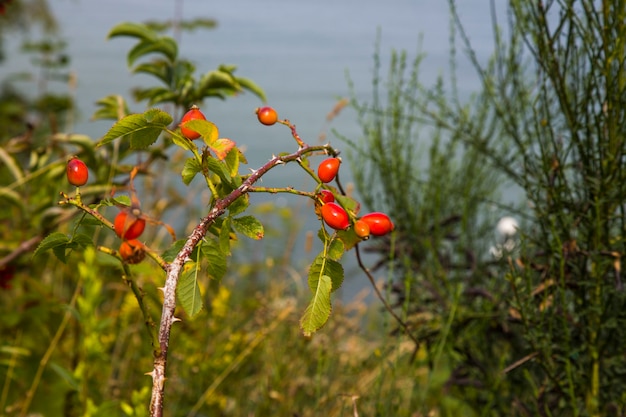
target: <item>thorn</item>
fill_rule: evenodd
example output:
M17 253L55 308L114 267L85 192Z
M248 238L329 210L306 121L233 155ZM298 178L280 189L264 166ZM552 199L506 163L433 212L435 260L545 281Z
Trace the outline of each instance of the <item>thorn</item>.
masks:
M143 375L150 376L154 379L155 375L155 371L154 369L150 372L148 372Z
M165 288L163 287L157 287L157 289L163 292L164 295L165 293Z
M183 321L180 318L174 317L172 319L172 323L179 322Z

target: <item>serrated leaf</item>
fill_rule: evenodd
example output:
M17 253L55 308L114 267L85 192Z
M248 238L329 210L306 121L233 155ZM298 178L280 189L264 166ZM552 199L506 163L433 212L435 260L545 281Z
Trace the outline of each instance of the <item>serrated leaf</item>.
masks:
M324 256L322 251L315 259L311 265L309 270L308 279L309 288L314 292L318 285L318 282L321 277L325 275L330 277L332 282L332 290L333 292L340 288L344 279L344 270L342 265L338 262Z
M216 142L219 136L219 131L216 125L208 120L196 119L192 119L180 125L192 130L200 134L207 145L211 146L215 142Z
M300 321L300 326L305 336L310 336L324 325L327 321L331 312L331 302L330 297L332 285L330 277L324 275L316 282L318 283L315 289L314 294Z
M203 162L207 170L212 172L218 175L223 182L227 184L231 184L231 178L226 168L226 165L222 163L206 152L203 156Z
M130 50L127 56L127 63L129 67L133 65L135 61L145 55L152 53L160 53L167 57L171 62L175 61L178 51L176 41L170 37L164 36L154 39L142 40Z
M239 172L240 156L240 151L235 147L228 152L224 161L228 169L230 176L233 177L237 176Z
M130 196L126 195L118 195L118 196L111 198L111 199L114 204L117 204L130 207L131 205L131 201Z
M94 245L93 240L93 236L86 235L81 233L82 234L77 234L72 237L71 243L75 243L78 246L83 248L88 246L92 246Z
M212 240L209 240L202 244L200 251L207 262L207 273L210 278L219 281L224 277L227 271L227 255L221 251L217 242Z
M221 161L225 159L229 151L235 147L235 142L229 139L225 138L220 138L209 145L210 149L216 154L217 158Z
M172 141L178 146L186 150L191 151L197 150L197 147L193 141L186 138L182 136L177 132L173 132L175 133L171 136Z
M363 240L355 234L354 227L350 227L349 229L345 230L340 230L336 231L337 238L343 242L345 252L346 251L351 250L354 246Z
M343 242L341 240L337 239L333 239L330 243L327 252L327 257L335 261L338 261L343 255L345 251L345 247Z
M243 216L241 217L232 219L232 224L235 230L245 235L246 236L256 240L261 240L264 236L264 228L262 224L259 220L252 216Z
M163 130L172 122L171 116L167 113L159 109L150 109L142 114L132 114L127 116L115 123L111 129L105 135L97 146L102 146L118 138L129 137L131 148L138 149L144 149L154 143Z
M200 271L199 263L194 262L188 262L185 265L177 286L176 291L177 298L179 303L190 318L194 318L203 308L202 298L198 282L198 275Z
M338 193L335 196L335 197L338 203L345 209L350 211L354 213L354 215L357 215L360 210L360 203L352 198Z
M186 243L186 239L180 239L175 242L168 248L161 255L163 259L167 262L172 262ZM195 258L193 255L190 257Z
M228 208L230 216L235 216L244 212L248 208L249 204L249 198L248 194L244 194L238 198L232 203L230 204Z
M157 33L145 24L129 22L123 22L113 27L109 32L106 39L110 39L114 37L120 37L124 36L137 38L143 40L153 40L157 38Z
M231 255L230 245L231 223L231 217L225 217L222 222L219 235L219 247L221 252L227 255Z
M193 158L188 158L185 162L181 175L182 175L182 179L185 185L189 185L195 176L201 171L201 167L197 159Z
M33 257L45 251L53 249L57 247L63 247L63 251L64 250L70 239L64 234L60 232L54 232L49 235L42 240L34 252Z

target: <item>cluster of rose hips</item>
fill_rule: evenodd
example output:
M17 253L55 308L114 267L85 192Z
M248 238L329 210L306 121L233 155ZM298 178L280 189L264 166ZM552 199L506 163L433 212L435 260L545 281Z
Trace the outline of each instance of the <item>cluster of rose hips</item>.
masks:
M322 189L319 194L320 208L321 217L328 226L336 230L346 230L353 224L355 234L362 239L367 239L370 235L375 236L382 236L388 234L394 229L394 225L390 218L384 213L380 212L374 212L366 214L352 222L346 210L339 204L335 202L335 198L332 192L328 190ZM317 173L319 178L322 183L329 183L336 178L341 162L338 158L332 157L326 159L319 164Z
M331 191L322 188L318 196L318 200L321 205L320 209L321 217L328 226L336 230L345 230L349 228L352 223L350 217L345 209L335 201L335 197ZM355 234L362 239L367 239L370 235L377 236L382 236L388 234L395 228L390 218L385 213L379 212L372 212L354 220L353 225ZM332 157L326 159L319 164L317 174L320 181L325 184L332 182L337 176L341 162L339 158ZM278 120L277 112L273 108L265 106L257 109L256 112L259 122L269 126L275 124Z
M333 193L327 189L321 189L316 197L316 204L322 219L331 228L337 230L347 230L352 226L355 234L361 239L366 239L370 236L382 236L388 234L394 229L394 225L389 217L385 213L379 212L368 213L358 218L349 215L347 211L336 201ZM146 219L142 214L132 186L133 175L131 173L131 199L134 203L129 207L122 208L113 222L115 233L123 240L118 251L124 261L133 264L141 262L145 256L145 247L138 239L145 229ZM67 163L66 170L67 178L70 184L79 187L87 183L88 179L88 169L85 163L74 156ZM335 157L330 157L320 163L317 170L317 176L322 184L327 184L336 179L342 161ZM186 122L193 120L207 120L204 115L195 104L182 118L179 126L183 136L190 140L198 139L201 135L197 132L185 126ZM277 112L272 108L267 106L256 109L257 117L260 123L270 126L278 122Z
M129 263L133 264L141 262L145 256L144 246L138 239L145 229L146 221L142 216L137 204L130 208L124 208L119 212L114 221L114 229L116 234L123 240L119 248L119 253L123 260ZM66 173L69 184L79 187L86 184L88 180L88 169L85 163L79 159L73 156L68 162L66 166Z

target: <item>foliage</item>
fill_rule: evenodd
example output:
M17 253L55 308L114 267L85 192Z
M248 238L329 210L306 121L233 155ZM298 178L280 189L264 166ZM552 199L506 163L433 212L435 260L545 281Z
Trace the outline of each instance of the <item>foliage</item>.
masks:
M166 410L166 363L177 354L189 355L187 366L200 351L196 341L206 340L200 326L191 334L195 353L169 349L172 325L183 320L190 323L207 311L220 312L218 302L207 297L214 291L224 291L219 284L229 269L229 261L240 234L257 241L265 236L264 224L247 212L250 193L290 193L312 200L311 214L319 213L321 202L318 195L321 188L332 192L352 224L359 214L359 203L345 194L338 180L335 186L324 184L311 167L317 157L338 156L338 151L328 145L309 146L287 119L278 121L294 139L297 151L279 154L248 175L239 173L246 157L232 139L220 137L217 125L203 118L175 123L175 116L155 106L134 114L120 95L102 98L95 118L114 119L112 127L97 141L80 134L60 133L58 117L73 109L61 98L43 94L36 104L42 113L48 112L50 131L38 125L32 131L43 140L40 145L24 139L22 148L1 148L6 169L1 172L0 197L16 207L2 214L6 246L1 248L2 287L16 294L3 305L9 318L2 326L14 346L8 345L0 408L19 415L42 411L72 415L147 415L147 402L150 415L159 416L177 407L175 400ZM210 97L224 98L246 89L265 99L262 90L249 80L233 76L235 66L223 66L195 80L193 65L178 58L175 39L161 35L146 25L126 23L114 27L109 37L128 36L139 39L128 55L128 64L136 71L154 75L166 86L143 90L135 97L148 100L148 105L171 103L182 111L194 101ZM331 294L340 288L345 275L339 259L361 239L351 228L340 233L328 230L321 218L319 236L324 247L307 273L310 301L300 320L301 331L309 337L327 323L331 310ZM209 195L200 212L201 220L180 240L176 229L154 215L159 204L158 196L135 184L142 178L159 177L159 167L170 148L183 157L169 167L188 186L195 177L202 177ZM315 182L312 190L260 187L255 184L274 166L297 163ZM78 156L91 170L89 182L69 194L64 176L66 162ZM69 59L49 59L49 53L64 44L44 41L29 46L45 55L40 64L54 72ZM244 359L251 351L242 348L248 340L253 346L264 340L234 331L219 349L228 349L232 341ZM114 230L139 220L150 223L156 229L137 240L143 229L120 243L127 230ZM44 330L44 344L32 345L33 333L26 321L43 319L36 327ZM25 313L33 300L44 298L52 287L51 306L43 307L44 315L37 309ZM222 368L200 368L219 377L242 360L238 359ZM198 132L202 139L194 142L181 134L181 127ZM26 168L19 163L20 152L30 152L32 164ZM145 374L152 376L152 391L135 378ZM148 53L159 56L154 61L135 64ZM125 212L119 223L110 221L117 209ZM61 384L48 384L51 370L60 378ZM42 358L29 367L22 362L30 356ZM163 198L173 207L178 196L174 193ZM195 410L204 407L205 394L195 404ZM285 320L292 307L279 313L280 321ZM172 242L157 237L159 233L171 236ZM122 357L131 345L134 354ZM146 337L142 345L136 328ZM104 385L102 375L111 375ZM196 400L187 399L186 408ZM23 218L14 214L21 209ZM32 223L19 225L22 219Z
M479 61L452 0L452 62L459 40L483 87L471 99L459 99L454 74L448 91L443 80L430 89L417 82L418 58L408 79L403 76L405 57L398 53L392 58L386 103L376 94L372 105L356 102L366 137L354 158L365 158L368 169L355 172L359 190L370 207L387 209L400 219L396 239L375 250L385 256L381 263L393 268L393 291L400 296L399 304L427 349L427 359L432 373L444 362L448 368L447 383L452 397L467 401L477 413L500 415L624 415L624 364L624 291L620 273L624 231L623 192L624 113L623 109L624 5L620 2L564 1L532 2L510 0L507 7L508 27L504 32L493 14L495 51L486 65ZM523 197L520 207L501 208L500 213L524 218L518 243L511 240L510 251L490 260L482 249L488 244L482 225L489 217L488 202L493 199L494 178L513 184ZM418 135L414 132L423 125L431 129L432 144L425 154L415 152ZM431 170L423 178L416 167L427 155ZM447 403L442 400L438 409L448 413Z

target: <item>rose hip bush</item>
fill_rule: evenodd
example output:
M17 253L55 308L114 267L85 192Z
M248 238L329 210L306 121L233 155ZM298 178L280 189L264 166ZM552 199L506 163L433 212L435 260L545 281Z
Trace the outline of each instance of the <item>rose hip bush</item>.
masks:
M319 217L319 237L323 247L308 269L308 285L312 294L308 306L302 305L299 327L305 336L311 336L327 322L331 313L331 294L341 287L344 277L341 257L371 235L360 216L360 203L345 194L337 176L340 166L339 151L329 145L310 145L301 138L291 122L279 119L276 109L266 106L256 109L257 121L291 136L295 142L294 150L276 149L269 162L248 172L242 166L248 163L237 141L245 145L247 138L232 139L221 136L217 124L207 119L200 108L205 97L224 97L249 91L265 100L262 90L249 80L235 76L233 66L222 66L197 78L193 76L193 64L178 58L176 42L144 25L125 23L114 28L108 37L126 36L137 39L138 43L129 53L128 62L134 72L155 76L165 86L135 91L135 98L147 101L150 109L133 114L121 96L109 96L100 100L94 118L113 120L111 128L96 142L83 135L56 134L51 141L61 154L54 160L39 158L40 166L33 166L42 187L32 187L52 194L58 205L45 210L55 221L42 221L46 226L39 235L3 259L1 287L10 289L14 270L13 259L35 248L34 256L42 256L49 251L76 276L75 294L49 349L54 349L70 322L72 308L77 308L85 338L96 337L102 324L88 307L102 302L102 283L93 267L96 252L119 265L120 281L129 287L143 318L152 348L152 367L144 370L153 379L149 414L160 417L164 409L167 364L172 326L184 315L186 320L193 320L206 306L200 276L210 276L217 284L226 272L232 245L238 234L258 241L265 236L264 224L247 212L250 205L249 193L289 193L312 201L310 215ZM171 174L151 170L151 165L175 152L186 156L175 167L184 185L188 185L196 178L201 178L210 197L201 219L186 237L178 239L173 227L159 219L159 205L150 196L134 186L138 178ZM312 178L315 185L310 189L259 187L259 180L273 168L286 164L299 165L303 176ZM95 366L95 360L86 368L76 365L75 377L59 365L54 369L77 386L88 380L89 367ZM139 268L151 261L162 272L140 282L134 279L130 267ZM108 347L99 339L85 343L85 357L101 358ZM20 407L22 414L27 412L40 380L33 376L33 383ZM79 251L84 255L77 274L70 266ZM137 410L146 392L133 393L133 409ZM175 104L174 115L155 106L163 103ZM156 304L162 312L156 321L149 309ZM151 53L152 61L137 63L139 58ZM46 368L49 357L45 355L37 370ZM25 181L18 174L16 184L33 180L28 176ZM161 232L172 240L154 239ZM25 205L16 193L14 203ZM181 93L180 85L189 86Z
M151 405L153 415L160 415L163 408L166 364L171 327L178 319L174 316L177 304L181 305L188 317L194 318L203 307L198 275L202 273L203 264L223 263L230 253L231 235L236 232L253 239L261 239L264 235L263 225L253 216L244 214L249 205L248 194L252 192L290 193L312 199L321 221L318 235L323 243L323 248L309 269L308 282L312 294L310 303L303 312L300 323L303 334L310 336L325 324L331 314L331 293L340 288L344 278L344 272L340 262L343 253L371 234L377 236L391 232L393 225L384 213L371 213L358 219L360 204L341 192L341 183L336 188L328 185L337 175L339 168L338 151L329 145L309 145L300 138L293 124L284 119L278 122L288 128L297 145L297 150L292 153L282 153L249 174L240 174L240 167L245 161L245 156L233 140L220 137L218 126L204 117L195 105L183 118L178 125L167 112L153 108L141 114L133 114L120 119L103 137L97 146L102 147L114 141L134 141L136 149L147 149L162 137L166 137L190 155L181 166L182 181L187 185L198 175L202 176L211 194L211 201L205 216L188 237L174 241L167 253L175 254L171 260L138 239L144 231L146 219L139 208L141 198L132 184L138 169L133 169L130 178L131 207L124 207L111 223L95 208L85 205L80 198L80 187L74 196L63 193L61 204L74 206L111 229L122 241L118 251L103 247L98 249L119 258L122 263L135 264L142 262L147 255L162 268L165 278L163 309L158 334L153 335L153 340L158 340L154 355L154 367L150 374L154 380ZM257 182L270 170L282 164L299 164L304 174L313 177L317 185L313 190L297 190L291 187L269 189L257 187ZM64 234L52 233L39 245L38 252L49 249L59 250L70 244ZM333 156L318 163L317 173L311 167L319 156ZM209 245L215 250L208 252L201 249ZM363 223L369 227L367 232L363 231ZM200 146L193 140L201 138ZM68 164L68 168L77 160L73 159ZM181 127L172 130L172 125Z

